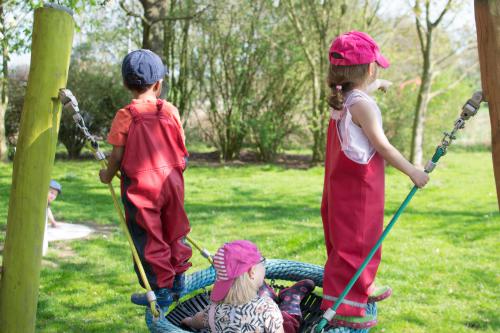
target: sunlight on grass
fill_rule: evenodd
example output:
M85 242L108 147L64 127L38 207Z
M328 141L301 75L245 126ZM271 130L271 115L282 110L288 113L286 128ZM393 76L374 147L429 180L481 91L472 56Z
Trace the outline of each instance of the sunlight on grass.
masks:
M378 282L392 286L395 295L379 305L379 324L371 332L494 332L500 330L499 312L498 241L500 222L489 152L450 152L433 174L429 186L417 194L384 243L383 257L378 276ZM92 161L56 162L53 176L63 184L63 195L52 205L57 219L73 222L91 222L100 225L116 225L108 232L94 234L90 239L63 243L52 243L43 263L37 319L37 332L147 332L142 309L129 304L129 294L140 290L133 269L127 243L119 228L107 188L99 183L97 175L98 165ZM325 260L322 225L319 211L323 180L323 169L319 167L303 170L287 169L271 165L233 166L191 166L185 174L186 186L186 207L192 226L192 237L213 253L222 242L240 238L249 239L257 243L266 257L293 259L322 265ZM386 222L390 218L412 186L408 179L393 169L387 171ZM11 172L11 165L0 165L0 242L4 239ZM206 268L206 260L196 253L192 256L193 271ZM63 256L63 249L73 254Z

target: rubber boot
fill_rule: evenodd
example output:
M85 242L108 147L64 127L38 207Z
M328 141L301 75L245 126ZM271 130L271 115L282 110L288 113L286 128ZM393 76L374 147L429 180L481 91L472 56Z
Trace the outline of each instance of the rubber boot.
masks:
M273 300L274 302L278 303L279 299L278 296L272 287L270 287L265 281L258 291L258 296L262 298L263 297L267 296Z
M315 287L315 283L310 279L306 279L298 282L291 286L280 291L279 296L280 304L279 306L280 310L296 316L302 316L300 305L301 301L313 291Z
M173 283L172 289L171 289L174 300L178 300L179 299L182 292L184 291L185 287L185 275L186 274L182 273L181 274L175 275Z
M156 298L157 303L161 309L165 312L168 308L174 301L171 289L167 288L161 288L154 291ZM131 295L131 302L137 305L144 306L149 306L149 304L146 293L135 293Z
M346 327L354 329L365 329L373 327L377 324L377 319L372 315L367 315L363 317L345 316L335 315L333 319L328 323L332 326L337 327Z
M368 303L379 302L386 299L392 295L392 290L390 287L386 286L376 286L374 290L371 295L369 295L368 299Z

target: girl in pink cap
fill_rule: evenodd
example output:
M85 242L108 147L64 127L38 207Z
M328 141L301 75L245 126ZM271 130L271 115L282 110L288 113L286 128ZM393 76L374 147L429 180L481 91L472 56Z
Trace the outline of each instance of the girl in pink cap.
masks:
M302 316L300 308L300 301L314 289L314 282L310 280L303 280L298 282L290 288L284 289L277 295L264 282L265 271L264 260L256 245L246 240L237 240L223 245L214 256L214 267L216 271L216 280L211 295L211 304L204 310L191 317L185 318L181 323L195 329L209 328L212 333L252 333L256 332L267 333L297 333Z
M341 35L332 42L329 53L330 66L327 79L331 92L327 102L331 107L331 117L328 130L326 154L324 188L321 210L328 258L325 267L323 286L324 294L321 309L325 310L331 307L342 292L382 233L384 210L384 160L410 177L415 185L422 188L428 181L428 175L408 162L397 149L390 144L384 133L380 109L369 93L374 90L387 88L387 81L376 80L378 67L387 68L390 63L382 55L376 42L368 35L362 32L354 31ZM387 287L375 287L374 281L381 257L380 249L372 259L340 306L331 324L356 328L367 328L376 325L375 317L364 314L368 302L380 301L390 296L392 290Z

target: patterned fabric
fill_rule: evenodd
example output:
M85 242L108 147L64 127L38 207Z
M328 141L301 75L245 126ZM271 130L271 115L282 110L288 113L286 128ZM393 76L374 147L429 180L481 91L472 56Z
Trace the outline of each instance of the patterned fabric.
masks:
M223 303L217 304L215 312L215 324L216 332L211 333L270 333L277 332L283 323L283 317L276 303L268 297L261 298L257 297L245 304L238 306ZM204 309L204 319L205 327L209 327L208 315L210 306Z

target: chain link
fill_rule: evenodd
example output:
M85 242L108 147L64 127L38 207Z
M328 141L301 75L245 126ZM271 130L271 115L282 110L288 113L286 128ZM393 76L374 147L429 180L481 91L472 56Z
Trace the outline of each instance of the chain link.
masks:
M483 98L482 93L479 91L474 93L472 97L466 102L462 108L462 112L459 118L455 121L453 130L449 133L444 131L444 136L439 147L442 149L443 155L446 154L447 148L451 145L452 141L456 139L456 133L461 129L465 128L465 121L476 114L479 108Z
M70 109L73 113L73 119L77 128L82 132L86 140L89 141L95 157L97 160L102 161L106 159L105 154L99 150L99 145L95 137L90 132L86 125L83 117L80 111L78 106L78 102L75 97L70 90L66 89L60 89L59 93L59 97L63 105L64 109Z
M75 125L82 131L86 139L92 143L93 147L97 142L95 138L90 132L87 127L83 118L80 113L75 113L73 116L74 122L75 120Z

